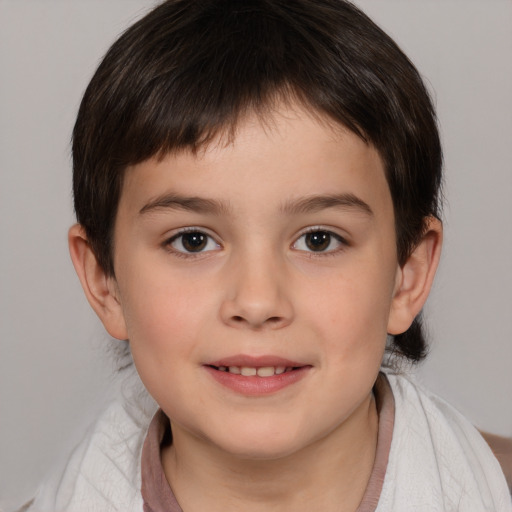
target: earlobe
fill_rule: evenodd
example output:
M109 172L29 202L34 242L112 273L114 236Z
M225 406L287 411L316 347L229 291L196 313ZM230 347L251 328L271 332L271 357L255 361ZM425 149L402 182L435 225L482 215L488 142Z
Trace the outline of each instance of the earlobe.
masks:
M127 339L127 332L118 291L114 278L107 275L99 263L87 239L84 228L78 224L74 224L68 232L68 241L71 259L87 299L110 335L118 339Z
M388 333L392 335L400 334L406 331L420 312L428 297L440 259L442 240L442 222L431 216L427 222L425 233L420 241L413 251L404 265L397 271L397 280L388 323Z

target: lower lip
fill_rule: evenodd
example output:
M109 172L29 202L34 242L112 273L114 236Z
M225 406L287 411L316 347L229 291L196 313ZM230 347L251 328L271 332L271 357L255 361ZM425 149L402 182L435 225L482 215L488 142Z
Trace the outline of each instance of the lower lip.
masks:
M251 396L260 396L275 393L299 381L306 376L312 366L306 366L287 372L281 374L268 377L248 376L248 377L217 370L209 366L203 366L214 379L222 385L240 394Z

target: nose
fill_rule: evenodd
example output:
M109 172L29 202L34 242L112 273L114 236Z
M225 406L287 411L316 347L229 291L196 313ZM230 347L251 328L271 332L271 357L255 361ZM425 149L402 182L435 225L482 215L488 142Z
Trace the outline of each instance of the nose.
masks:
M285 327L292 322L294 313L292 302L290 298L289 282L283 265L279 265L273 258L261 253L244 258L242 258L225 271L229 274L226 282L225 295L220 310L221 319L225 324L238 328L249 328L254 330L267 329L277 329Z

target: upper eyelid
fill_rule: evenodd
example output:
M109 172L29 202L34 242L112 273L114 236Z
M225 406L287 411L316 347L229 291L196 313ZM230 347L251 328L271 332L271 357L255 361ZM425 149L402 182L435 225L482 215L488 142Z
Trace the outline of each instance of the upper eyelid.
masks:
M220 246L219 237L209 229L204 227L194 226L185 226L187 227L177 228L172 230L172 234L168 234L164 237L167 242L175 239L182 235L190 233L202 233L208 236L216 241Z
M319 225L317 226L311 226L303 229L299 231L298 235L296 236L295 240L298 240L302 236L310 233L319 232L325 232L335 236L335 237L348 244L348 239L347 235L343 235L338 231L340 230L333 227Z

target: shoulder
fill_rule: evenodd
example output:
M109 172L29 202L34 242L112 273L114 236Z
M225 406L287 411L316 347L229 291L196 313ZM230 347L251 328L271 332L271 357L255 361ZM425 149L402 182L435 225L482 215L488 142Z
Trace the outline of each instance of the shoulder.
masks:
M462 510L470 512L488 510L512 511L510 496L506 482L498 462L479 433L468 420L444 400L423 388L409 377L386 371L395 401L395 420L392 443L383 494L390 500L402 500L402 504L412 506L411 499L416 500L411 509L435 511Z
M52 475L40 489L34 501L28 510L32 512L50 512L64 511L68 512L88 510L105 512L109 510L142 511L142 499L140 495L140 462L142 447L151 416L148 412L119 398L110 404L89 430L82 441L75 449L62 469Z

